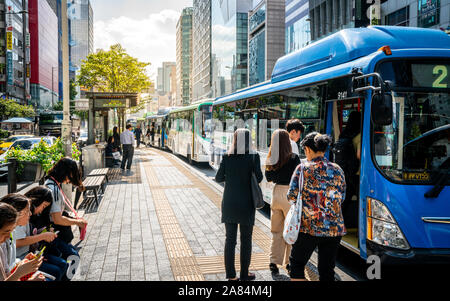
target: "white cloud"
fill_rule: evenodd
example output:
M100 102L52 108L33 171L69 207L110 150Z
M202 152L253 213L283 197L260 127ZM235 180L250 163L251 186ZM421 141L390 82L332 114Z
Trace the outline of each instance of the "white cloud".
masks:
M156 80L157 68L161 66L163 61L176 61L176 25L181 13L171 10L166 10L151 14L146 18L139 20L123 16L105 21L97 21L94 25L94 37L95 49L108 49L112 44L120 43L127 51L132 56L137 58L141 61L150 62L149 74L152 79Z

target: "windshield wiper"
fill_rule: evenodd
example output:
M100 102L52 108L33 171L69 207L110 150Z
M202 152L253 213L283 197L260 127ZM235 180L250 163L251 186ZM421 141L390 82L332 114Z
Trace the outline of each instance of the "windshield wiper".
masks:
M442 164L441 164L437 170L436 183L434 187L424 195L426 199L427 198L437 198L443 190L448 183L450 167L450 158L449 158Z

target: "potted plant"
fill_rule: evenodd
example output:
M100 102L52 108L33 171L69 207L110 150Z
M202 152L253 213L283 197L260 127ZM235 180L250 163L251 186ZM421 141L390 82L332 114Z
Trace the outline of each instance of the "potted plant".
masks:
M6 158L15 158L18 163L17 169L18 179L25 182L31 181L36 182L43 178L54 165L58 161L65 156L64 146L61 140L59 139L51 146L41 139L40 143L30 150L12 149L8 151ZM72 146L72 156L75 160L79 160L80 152L75 143Z

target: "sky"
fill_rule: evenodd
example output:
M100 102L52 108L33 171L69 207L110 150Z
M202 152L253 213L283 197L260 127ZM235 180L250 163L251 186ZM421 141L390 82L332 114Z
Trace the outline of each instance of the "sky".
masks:
M141 61L151 63L148 74L152 80L156 80L157 68L162 66L162 62L167 61L176 61L176 25L183 8L192 6L192 0L91 0L91 4L94 12L94 50L99 49L109 49L109 46L119 43L125 48L130 55L137 58Z

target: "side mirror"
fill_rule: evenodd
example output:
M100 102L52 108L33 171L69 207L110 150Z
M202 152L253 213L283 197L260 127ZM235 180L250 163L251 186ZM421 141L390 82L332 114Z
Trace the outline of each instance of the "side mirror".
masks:
M391 93L385 93L381 94L379 93L375 93L372 99L371 110L371 115L372 121L375 125L382 126L388 126L392 124L393 120L393 101Z

